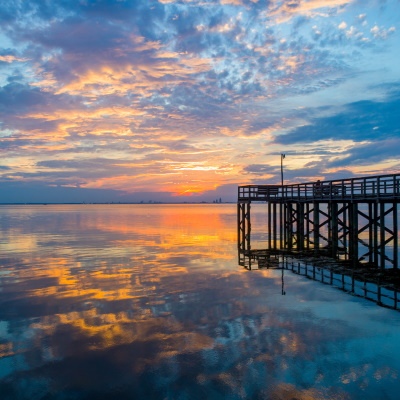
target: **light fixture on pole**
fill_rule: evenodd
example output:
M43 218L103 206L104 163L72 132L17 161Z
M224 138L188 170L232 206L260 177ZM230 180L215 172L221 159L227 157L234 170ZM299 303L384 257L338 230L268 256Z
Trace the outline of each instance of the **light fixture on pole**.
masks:
M285 158L285 154L281 154L281 184L283 188L284 179L283 181L283 159Z

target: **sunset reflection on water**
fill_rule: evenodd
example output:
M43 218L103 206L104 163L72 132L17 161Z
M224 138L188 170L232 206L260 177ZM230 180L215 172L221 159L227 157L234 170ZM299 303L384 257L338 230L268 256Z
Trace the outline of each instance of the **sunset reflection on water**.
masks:
M0 206L1 257L0 282L0 390L4 399L139 399L293 399L362 399L396 398L399 384L400 350L397 339L400 329L398 312L380 308L320 284L289 273L284 278L286 295L282 296L282 270L247 271L237 266L236 206L232 204L212 205L88 205ZM262 224L253 232L263 238ZM263 210L256 206L253 213L260 214Z

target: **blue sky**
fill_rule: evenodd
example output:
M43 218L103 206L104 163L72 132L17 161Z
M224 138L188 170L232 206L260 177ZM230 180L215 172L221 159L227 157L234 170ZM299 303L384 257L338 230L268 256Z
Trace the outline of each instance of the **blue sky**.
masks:
M234 201L237 184L280 182L280 154L285 153L286 183L399 172L400 100L399 41L400 0L312 0L268 1L246 0L78 1L10 0L0 5L0 172L1 202L120 201L209 201L215 198Z

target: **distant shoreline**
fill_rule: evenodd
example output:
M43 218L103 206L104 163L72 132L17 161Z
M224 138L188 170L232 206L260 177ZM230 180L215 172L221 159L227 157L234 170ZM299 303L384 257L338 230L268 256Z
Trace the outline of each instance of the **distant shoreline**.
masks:
M42 202L30 203L0 203L0 206L15 205L73 205L176 205L195 204L199 205L204 204L214 205L221 204L236 204L236 202L224 202L218 203L208 202L202 201L204 202L179 202L175 203L169 202L150 202L152 203L144 202L110 202L88 203L83 202L81 203L46 203Z

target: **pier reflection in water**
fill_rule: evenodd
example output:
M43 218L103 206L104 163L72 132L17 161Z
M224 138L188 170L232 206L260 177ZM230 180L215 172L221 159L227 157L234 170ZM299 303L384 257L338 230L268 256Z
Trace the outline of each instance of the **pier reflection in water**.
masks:
M367 278L363 272L345 269L335 260L326 257L322 257L316 261L316 258L303 256L287 255L282 251L267 250L253 250L239 257L239 264L249 270L268 268L278 269L282 271L282 294L284 294L284 272L287 271L324 284L330 285L345 292L374 302L380 306L391 308L396 310L400 310L400 287L396 284L385 282L375 276Z
M271 269L248 271L237 266L236 205L149 206L93 205L59 206L0 206L0 391L2 399L312 399L398 399L400 362L400 314L296 274L285 274L282 296L282 271Z

